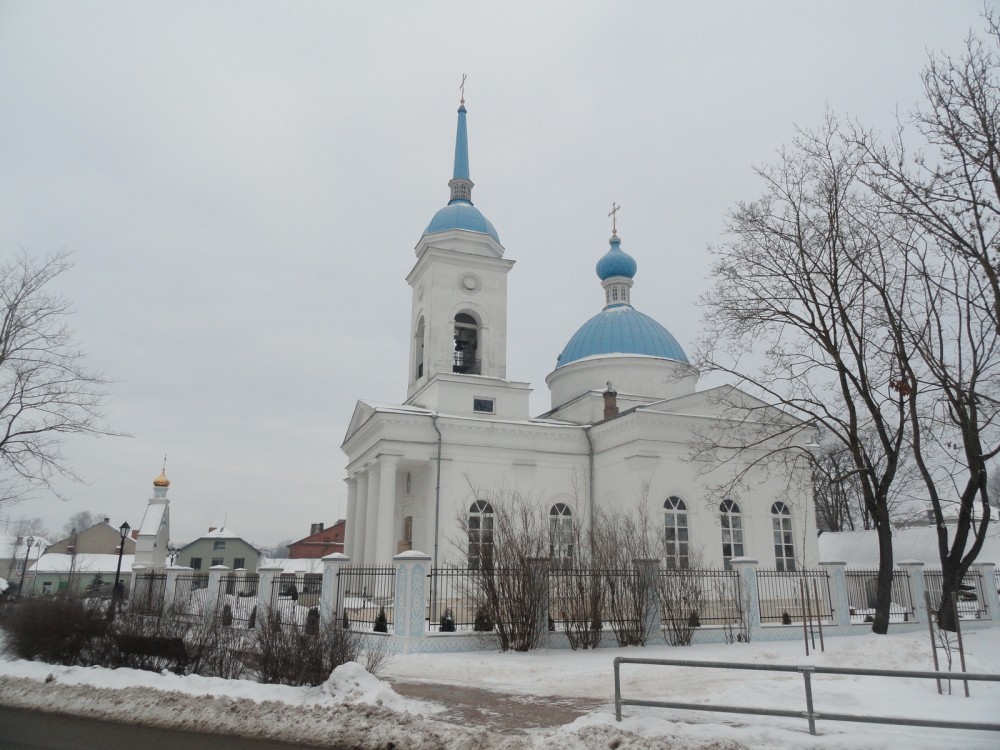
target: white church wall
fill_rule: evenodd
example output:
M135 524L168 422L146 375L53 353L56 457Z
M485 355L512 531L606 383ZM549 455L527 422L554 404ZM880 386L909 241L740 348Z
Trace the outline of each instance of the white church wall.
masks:
M634 399L642 398L646 403L660 399L674 398L694 392L697 381L697 372L690 366L680 362L639 355L607 355L592 357L570 363L555 370L547 376L546 382L551 391L551 401L553 410L585 392L593 390L605 391L608 381L619 394L631 394Z

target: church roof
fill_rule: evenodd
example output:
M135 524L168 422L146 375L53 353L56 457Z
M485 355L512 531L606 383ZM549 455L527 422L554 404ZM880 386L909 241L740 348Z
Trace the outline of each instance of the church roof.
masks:
M613 286L621 289L623 296L615 296L602 311L583 324L571 338L557 359L556 368L587 358L602 355L643 355L688 363L688 359L683 349L671 333L657 321L633 308L627 293L637 269L636 261L619 247L621 242L615 230L610 240L610 249L597 263L595 271L605 287Z
M557 360L557 368L578 360L597 355L614 354L651 356L688 363L687 357L681 346L669 331L655 320L626 304L607 307L585 323L571 338Z
M473 204L471 200L471 192L473 185L470 177L468 143L466 116L467 112L463 99L458 111L458 119L453 177L449 184L451 191L451 198L448 204L437 212L425 230L425 235L457 230L487 234L499 243L498 234L493 226Z

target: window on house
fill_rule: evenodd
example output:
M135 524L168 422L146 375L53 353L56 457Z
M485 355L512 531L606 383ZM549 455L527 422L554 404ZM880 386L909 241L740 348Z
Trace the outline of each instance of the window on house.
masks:
M405 516L403 524L403 540L408 545L412 545L413 533L413 520L412 516Z
M776 571L792 571L796 570L791 513L787 505L780 501L774 503L771 508L773 537L776 565Z
M215 540L213 544L213 550L225 550L225 540Z
M43 582L42 589L42 595L48 595L52 593L52 581L47 581Z
M474 402L473 407L475 412L492 414L495 413L495 403L494 399L480 398L474 398Z
M731 558L744 557L744 537L740 509L737 503L727 498L720 505L720 518L722 534L722 547L724 564L726 569L731 569Z
M233 565L234 569L246 569L245 558L235 558Z
M224 559L220 557L213 557L211 563L212 567L219 566L224 564Z
M202 558L198 557L192 557L190 561L190 566L192 569L199 570L202 568Z
M480 569L491 566L493 556L493 522L494 518L492 506L485 501L479 500L471 505L468 517L468 560L470 569Z
M557 567L570 567L572 563L574 548L572 517L570 508L564 503L558 503L551 507L549 521L550 551L550 558Z
M668 569L687 569L689 565L689 532L686 505L682 499L676 496L670 496L664 503L664 516L666 565Z

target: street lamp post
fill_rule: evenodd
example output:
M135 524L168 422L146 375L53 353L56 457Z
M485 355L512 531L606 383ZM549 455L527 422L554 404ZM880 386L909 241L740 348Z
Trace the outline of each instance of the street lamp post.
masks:
M122 558L124 549L124 543L131 529L128 523L124 522L119 529L121 541L119 548L117 567L113 591L113 600L120 600L122 593L119 588Z
M20 598L23 589L24 581L26 575L28 562L28 558L30 554L30 550L35 541L33 536L29 536L26 542L27 546L24 563L22 570L22 573L18 589L18 598Z

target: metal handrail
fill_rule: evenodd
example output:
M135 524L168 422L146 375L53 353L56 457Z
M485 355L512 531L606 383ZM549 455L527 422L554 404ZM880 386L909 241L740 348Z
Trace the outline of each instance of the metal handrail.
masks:
M703 662L687 660L667 660L626 657L615 657L614 662L615 700L616 721L622 721L621 707L626 705L715 712L736 713L794 718L804 718L808 721L810 734L817 735L815 724L817 720L840 721L944 728L1000 731L1000 723L946 721L838 713L819 713L814 710L811 675L819 674L940 679L944 677L971 681L1000 682L1000 674L946 673L930 671L859 669L830 667L747 664L736 662ZM696 667L781 672L797 672L803 675L807 711L800 711L740 706L713 706L702 704L655 701L623 698L621 694L620 664L638 664L660 666Z

